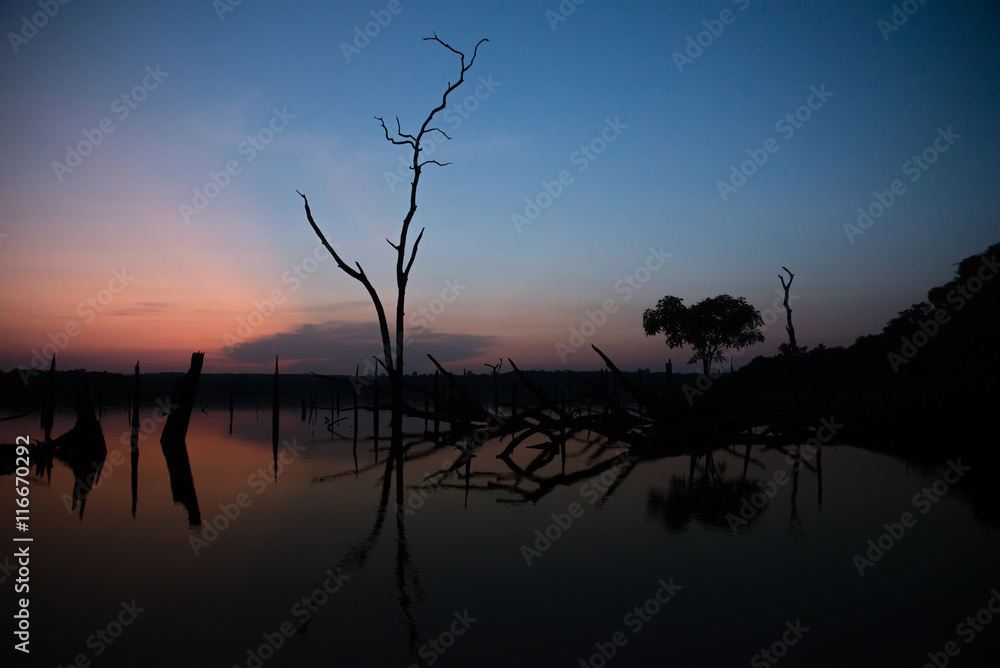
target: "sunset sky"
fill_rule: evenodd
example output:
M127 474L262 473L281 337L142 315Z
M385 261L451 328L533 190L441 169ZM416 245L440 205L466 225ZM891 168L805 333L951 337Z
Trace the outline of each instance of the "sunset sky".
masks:
M427 351L452 367L484 371L483 363L510 357L524 369L599 368L594 342L625 369L658 368L670 357L679 369L690 355L642 334L641 313L669 293L692 303L721 293L744 297L763 312L773 307L782 265L795 272L793 309L799 344L850 345L951 277L954 263L1000 240L999 92L1000 12L992 2L639 2L511 2L182 0L171 2L3 2L0 210L0 370L31 364L36 353L57 350L58 367L129 371L138 359L147 371L183 370L194 350L206 351L205 372L267 370L277 353L285 371L347 373L380 349L368 293L320 253L296 189L308 195L315 218L347 262L361 262L393 313L395 241L410 191L397 172L405 151L386 142L375 115L414 133L459 71L459 57L425 38L435 34L470 57L477 40L487 37L466 80L436 124L454 139L434 142L424 156L453 165L425 168L411 240L426 226L408 289L408 371L428 371ZM774 352L786 337L780 320L737 363ZM572 355L556 351L589 318L601 324ZM872 212L872 224L855 230L859 206Z

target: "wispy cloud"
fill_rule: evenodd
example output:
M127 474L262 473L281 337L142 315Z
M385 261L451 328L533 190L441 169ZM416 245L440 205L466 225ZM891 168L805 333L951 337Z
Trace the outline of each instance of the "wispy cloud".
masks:
M147 315L162 314L180 306L175 302L160 302L142 301L116 311L109 311L107 315L114 316L124 316Z

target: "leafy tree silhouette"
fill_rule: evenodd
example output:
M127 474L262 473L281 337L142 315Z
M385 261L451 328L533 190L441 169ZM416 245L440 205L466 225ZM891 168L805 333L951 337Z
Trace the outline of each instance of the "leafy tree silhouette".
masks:
M763 325L761 314L742 297L736 298L724 294L702 300L687 308L681 298L668 295L660 299L655 308L646 310L643 314L643 328L647 337L662 333L666 335L666 344L672 348L690 345L696 352L687 363L691 364L701 359L704 373L708 375L712 361L725 361L724 351L728 349L738 350L764 340L759 328Z

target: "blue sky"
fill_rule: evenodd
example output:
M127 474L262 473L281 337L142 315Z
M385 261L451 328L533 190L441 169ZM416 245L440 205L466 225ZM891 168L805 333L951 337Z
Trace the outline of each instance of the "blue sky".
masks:
M488 38L439 125L454 139L434 144L433 158L453 165L427 168L421 182L415 230L427 226L408 291L408 319L422 308L435 316L415 335L409 369L424 370L431 349L456 367L510 356L524 368L598 368L600 360L587 346L560 356L557 347L611 298L611 312L585 343L595 343L623 366L660 368L690 355L641 334L641 312L668 293L691 302L721 293L744 296L762 311L771 308L783 264L795 272L795 320L800 344L850 345L950 277L953 263L998 241L998 10L989 2L906 4L913 14L888 34L895 6L887 2L564 2L573 12L557 23L558 2L68 2L33 33L37 2L4 3L0 273L5 321L0 369L27 363L50 344L67 365L127 372L138 356L154 370L185 366L190 350L209 353L206 371L264 368L279 353L294 369L346 373L371 353L375 321L364 289L324 261L296 284L282 277L312 254L317 244L295 189L307 193L317 220L348 262L361 261L385 300L392 302L394 256L384 237L394 238L407 207L408 186L393 177L404 152L385 142L375 115L414 131L458 73L458 57L431 41L434 33L469 56L479 38ZM868 208L896 179L906 189L863 234L848 237L859 206ZM106 288L114 269L135 275L90 322L82 319L79 305ZM724 201L717 186L770 139L773 153ZM180 209L231 163L239 169L199 213L184 218ZM563 171L569 184L519 233L514 221ZM954 137L915 182L903 168L913 156L933 147L940 127ZM671 255L631 294L620 289L650 257L650 247ZM67 173L52 165L89 136L102 138L80 164ZM785 339L780 323L764 332L767 340L739 358L773 353ZM241 344L225 338L255 311L264 315ZM775 126L787 114L809 115L791 134ZM347 56L342 48L367 27L375 36ZM700 38L705 46L679 68L675 55ZM446 280L461 287L452 301L435 314ZM125 118L120 97L148 84ZM270 311L257 306L277 289L284 299Z

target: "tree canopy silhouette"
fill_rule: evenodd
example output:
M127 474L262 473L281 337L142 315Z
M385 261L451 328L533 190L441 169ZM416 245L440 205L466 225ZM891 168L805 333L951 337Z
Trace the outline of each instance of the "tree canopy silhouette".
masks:
M643 314L643 328L647 337L662 333L666 335L666 344L672 348L690 345L696 352L687 363L691 364L701 359L705 375L709 373L711 362L716 361L723 362L725 358L723 352L728 349L738 350L764 340L759 328L764 324L760 313L742 297L736 298L724 294L705 299L690 306L685 306L681 298L668 295L660 299L655 308L646 310Z

